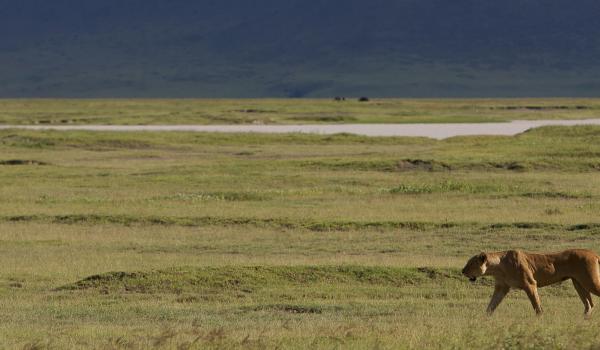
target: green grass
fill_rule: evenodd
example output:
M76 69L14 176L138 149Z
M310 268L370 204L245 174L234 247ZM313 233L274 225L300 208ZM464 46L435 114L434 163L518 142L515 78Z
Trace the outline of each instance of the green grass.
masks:
M60 287L59 290L102 290L106 292L119 293L127 292L138 293L211 293L223 296L230 292L243 292L250 293L267 289L277 290L289 287L301 287L306 284L373 285L377 287L401 287L407 285L416 285L424 283L437 277L460 279L460 273L456 271L443 273L433 269L413 269L385 267L341 266L280 266L272 267L259 266L253 267L237 266L235 267L181 268L155 271L126 273L122 272L91 276L75 283Z
M166 100L154 99L129 100L125 99L64 100L46 99L34 100L28 99L0 99L0 124L44 124L63 125L105 124L128 125L151 124L327 124L350 123L432 123L503 122L513 120L558 119L577 119L596 118L600 109L600 99L564 99L473 99L469 100L451 99L376 99L365 103L352 99L341 102L325 99L249 99L245 100L197 99Z
M552 251L575 247L600 250L600 203L600 127L545 127L513 137L462 137L438 141L418 138L372 138L351 136L160 133L127 133L0 131L0 318L0 347L28 349L61 348L133 349L240 348L356 348L360 349L447 348L521 349L530 348L592 348L598 346L597 317L586 321L576 292L568 283L540 290L546 314L537 319L524 294L514 291L491 319L483 314L493 287L489 278L471 284L458 273L468 257L479 252L518 248L533 251Z

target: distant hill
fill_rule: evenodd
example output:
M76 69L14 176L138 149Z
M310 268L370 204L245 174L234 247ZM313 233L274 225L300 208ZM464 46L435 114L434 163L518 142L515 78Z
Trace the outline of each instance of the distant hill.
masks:
M595 0L451 0L126 0L0 0L0 97L329 97L337 95L390 97L469 96L600 96L600 2Z

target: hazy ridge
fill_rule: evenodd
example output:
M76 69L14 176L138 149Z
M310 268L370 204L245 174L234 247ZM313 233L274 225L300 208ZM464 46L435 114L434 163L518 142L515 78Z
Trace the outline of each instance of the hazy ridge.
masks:
M18 2L0 1L0 32L5 33L0 40L0 97L44 96L105 97L318 97L337 95L402 96L596 96L600 91L600 71L596 58L600 53L600 3L586 0L570 2L531 0L511 0L500 2L465 0L452 1L432 0L316 1L232 0L176 1L156 0L56 1L25 0Z

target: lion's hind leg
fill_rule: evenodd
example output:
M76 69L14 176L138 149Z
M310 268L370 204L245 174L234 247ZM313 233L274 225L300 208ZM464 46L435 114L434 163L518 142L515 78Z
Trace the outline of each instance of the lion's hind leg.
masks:
M577 280L578 283L586 290L591 293L595 295L600 296L600 268L596 259L594 259L595 261L587 263L584 270L576 275L572 276L573 280Z
M581 300L584 305L584 314L586 317L590 317L594 306L592 298L591 293L582 286L577 280L573 279L572 280L573 284Z

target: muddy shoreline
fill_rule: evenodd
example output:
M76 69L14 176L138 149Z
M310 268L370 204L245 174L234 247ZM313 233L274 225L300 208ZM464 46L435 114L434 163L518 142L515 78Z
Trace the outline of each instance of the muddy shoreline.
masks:
M515 135L537 127L556 125L561 126L588 125L600 125L600 118L598 119L572 120L547 120L515 121L503 123L463 123L417 124L331 124L309 125L0 125L0 130L15 129L38 130L75 131L147 132L210 132L233 133L306 133L327 135L345 133L367 136L392 136L425 137L437 139L443 139L456 136L483 135Z

